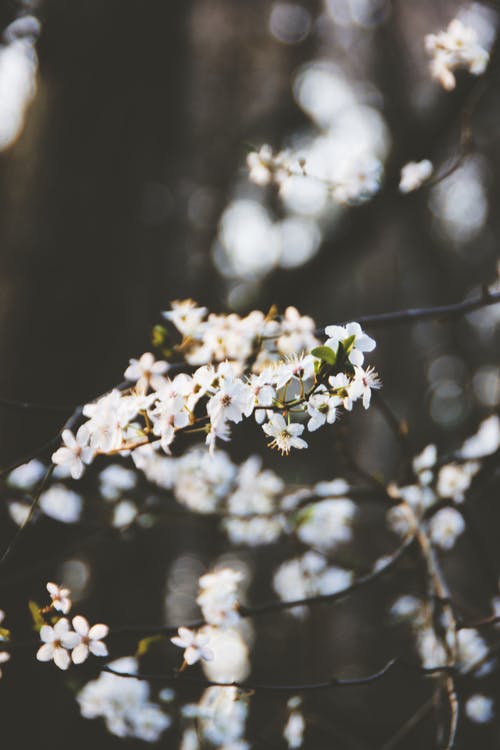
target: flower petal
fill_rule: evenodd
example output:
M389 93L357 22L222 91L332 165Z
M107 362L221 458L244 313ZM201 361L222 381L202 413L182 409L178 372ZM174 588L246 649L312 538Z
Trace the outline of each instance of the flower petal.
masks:
M97 640L98 641L90 641L89 646L90 652L96 656L103 657L108 655L108 650L105 644L101 641Z
M84 662L87 658L89 653L89 649L86 643L81 643L73 649L72 654L72 659L75 664L79 664Z
M62 646L66 649L72 649L79 645L82 641L82 637L78 633L71 631L61 636L60 641Z
M70 629L70 625L69 621L65 618L60 618L54 627L54 631L55 635L59 637L67 633Z
M54 630L51 626L47 625L43 625L40 630L40 639L46 643L51 643L55 639Z
M73 617L72 621L73 627L76 632L83 637L87 636L89 633L89 624L87 620L82 615L78 615Z
M90 628L89 635L90 639L95 640L101 640L107 636L109 632L109 627L104 624L98 623Z
M185 660L188 665L192 665L198 661L200 657L200 652L194 647L190 646L185 650L184 657Z
M44 643L38 650L36 656L37 660L45 662L52 660L54 653L54 648L52 643Z
M56 648L54 651L54 657L53 655L54 662L59 668L63 670L67 670L70 664L70 657L68 652L63 648Z

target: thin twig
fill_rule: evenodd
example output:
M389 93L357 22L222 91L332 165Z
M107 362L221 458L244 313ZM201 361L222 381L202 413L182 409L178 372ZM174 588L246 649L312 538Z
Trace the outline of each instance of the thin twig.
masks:
M240 606L239 613L242 617L249 618L302 606L311 606L324 603L329 604L341 600L361 588L373 583L393 568L404 555L413 545L416 537L412 535L407 537L385 564L372 572L358 578L350 585L341 590L331 594L325 594L315 595L299 599L282 601L278 600L253 606ZM138 626L127 626L111 630L111 634L145 633L169 635L176 634L179 626L161 626L140 625ZM203 620L199 620L184 626L190 629L198 629L208 624Z
M392 658L378 671L358 678L344 679L333 677L325 681L313 683L281 684L250 682L225 682L213 681L201 678L186 677L184 673L179 672L167 675L123 672L117 671L108 666L103 667L102 671L112 674L118 677L157 682L193 685L199 687L235 687L242 690L278 692L295 692L316 691L331 688L357 687L374 683L386 675L398 662L398 658Z
M482 291L481 295L461 302L422 308L414 308L377 314L361 316L356 317L355 320L361 325L371 326L407 323L411 324L423 320L442 317L451 318L459 317L478 309L491 305L500 303L500 292L491 292L486 288ZM324 336L324 329L319 329L319 334Z

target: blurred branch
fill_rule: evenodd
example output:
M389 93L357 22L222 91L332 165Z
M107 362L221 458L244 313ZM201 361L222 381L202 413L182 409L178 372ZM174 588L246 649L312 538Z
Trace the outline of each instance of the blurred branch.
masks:
M373 683L385 676L398 662L398 658L392 658L377 672L357 678L341 679L334 677L322 682L295 684L282 684L243 682L221 682L202 679L198 678L180 677L180 672L174 675L138 674L116 671L107 665L101 670L119 677L150 681L156 681L180 684L184 683L204 687L235 687L242 690L282 692L297 692L323 690L328 688L341 687L356 687Z
M302 606L310 606L323 603L332 603L348 596L354 592L374 582L391 570L414 544L416 536L412 535L405 539L392 556L381 567L366 575L360 577L349 586L331 594L325 594L315 595L299 599L283 601L275 601L253 606L241 606L238 611L242 617L249 618ZM166 635L176 634L179 626L145 626L127 626L120 628L113 628L111 633L115 635L119 634L140 633L160 633ZM184 626L190 629L197 629L207 624L203 619Z
M491 305L500 303L500 292L490 292L487 287L484 287L482 293L478 296L461 302L423 308L414 308L371 315L361 316L356 317L356 322L366 326L380 326L406 323L411 324L424 320L436 318L453 318L460 317L475 310Z

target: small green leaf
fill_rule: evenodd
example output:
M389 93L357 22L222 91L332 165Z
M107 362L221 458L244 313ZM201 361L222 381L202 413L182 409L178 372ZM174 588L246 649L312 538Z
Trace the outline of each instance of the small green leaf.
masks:
M346 352L346 353L350 353L356 338L356 335L352 335L344 339L342 343L343 347Z
M314 509L310 506L300 509L293 515L293 522L297 527L304 523L308 522L312 518L314 513Z
M161 348L167 339L168 335L167 329L161 325L154 325L152 332L152 343L155 348Z
M136 651L135 656L138 657L145 655L154 645L160 642L165 640L165 635L158 634L141 639L138 643Z
M325 346L321 346L314 348L311 352L311 354L331 366L335 365L336 359L336 355L333 349L329 347Z
M32 617L33 623L33 627L35 631L39 631L42 626L46 624L44 619L40 608L37 603L33 601L29 601L28 605Z
M5 628L0 628L0 641L6 641L10 640L10 630L9 630Z

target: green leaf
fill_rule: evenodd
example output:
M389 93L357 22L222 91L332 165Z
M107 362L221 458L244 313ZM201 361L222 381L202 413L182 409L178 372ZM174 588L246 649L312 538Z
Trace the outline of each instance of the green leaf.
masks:
M161 325L154 325L152 332L152 343L154 347L158 348L162 347L166 340L167 340L168 334L167 330Z
M335 365L336 359L336 355L333 349L329 347L325 346L321 346L314 348L311 352L311 354L331 366Z
M0 628L0 641L6 641L10 640L10 630L9 630L5 628Z
M138 657L145 655L153 646L160 642L165 640L165 635L158 634L141 639L138 643L136 651L135 656Z
M37 603L33 601L29 601L28 605L32 617L34 630L39 631L42 626L46 624L40 608Z
M344 339L342 343L343 347L346 352L346 353L350 353L356 338L356 335L352 335Z

